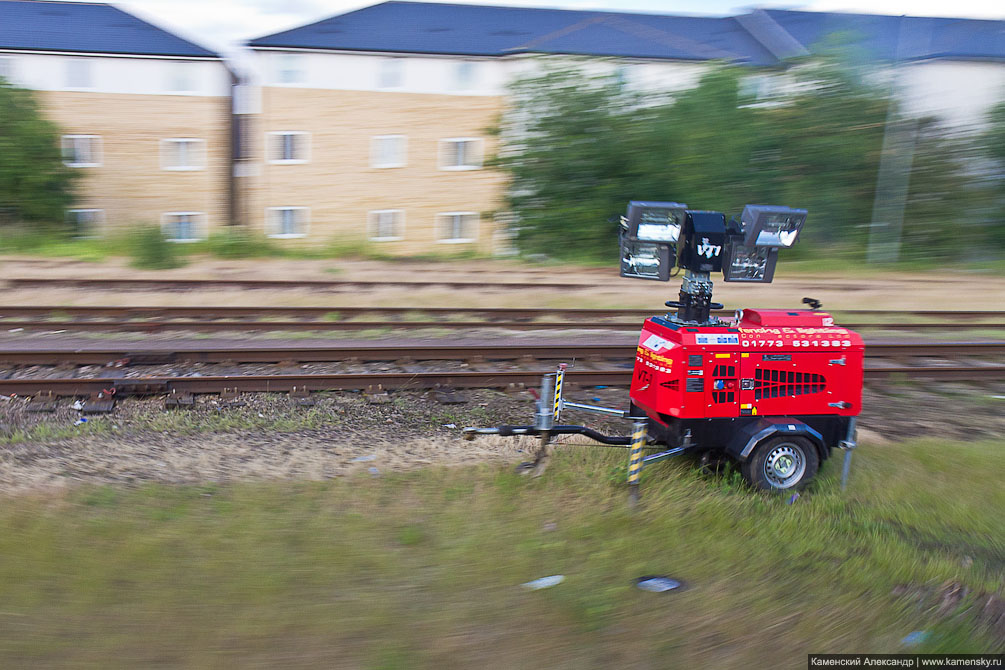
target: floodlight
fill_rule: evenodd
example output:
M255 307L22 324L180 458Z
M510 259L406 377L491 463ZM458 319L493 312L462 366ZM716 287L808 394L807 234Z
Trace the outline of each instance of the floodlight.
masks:
M628 206L626 221L629 236L642 241L659 242L671 244L676 244L680 236L686 213L686 205L681 203L668 202L631 201Z
M807 217L807 210L778 206L747 205L744 209L741 217L744 233L744 245L748 247L758 246L775 248L790 247L796 242L799 233Z
M744 245L740 239L735 238L727 242L725 256L722 269L724 281L729 282L771 283L778 258L778 249L773 247Z
M668 281L672 264L669 244L648 242L623 238L621 245L621 259L620 276L626 277L664 281Z

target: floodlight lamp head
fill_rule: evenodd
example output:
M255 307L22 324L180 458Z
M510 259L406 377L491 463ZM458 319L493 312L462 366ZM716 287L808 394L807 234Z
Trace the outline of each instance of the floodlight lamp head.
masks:
M740 218L744 233L744 246L751 247L787 248L794 245L807 217L807 211L781 206L746 205Z
M640 241L673 244L678 242L684 222L687 208L685 204L673 202L631 201L628 206L625 222L628 235Z

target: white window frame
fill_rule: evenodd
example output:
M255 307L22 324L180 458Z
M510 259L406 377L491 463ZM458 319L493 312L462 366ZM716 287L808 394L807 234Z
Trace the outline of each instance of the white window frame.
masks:
M484 139L475 137L456 137L452 138L445 138L440 140L439 157L439 169L446 171L462 171L479 170L483 168L484 154ZM453 160L452 156L457 152L449 150L454 144L460 142L469 142L474 144L477 148L477 164L454 165L448 164L448 160Z
M403 240L405 236L405 228L406 222L405 211L401 209L370 210L367 216L368 236L370 241L381 242L390 242ZM378 221L378 216L387 213L397 214L400 218L398 235L381 237L377 235L379 222Z
M14 56L0 55L0 77L6 80L8 84L14 85L16 80L17 72L17 60Z
M206 169L206 141L199 138L164 138L160 142L161 169L167 171L200 171ZM197 164L182 165L171 165L169 160L171 157L167 147L179 143L183 143L195 146L193 151L191 147L187 155L190 157L194 155L197 159Z
M305 206L275 206L266 208L266 215L267 237L275 239L294 239L308 237L310 226L310 208ZM304 232L300 233L289 233L275 232L282 229L277 226L278 221L276 217L279 211L292 210L304 212L303 226Z
M69 58L64 61L64 88L67 90L88 91L95 90L94 63L92 59L84 58ZM75 84L71 81L72 77L71 68L76 64L83 64L86 68L86 80L85 85L80 86Z
M194 237L181 239L177 238L166 238L167 242L178 243L192 243L202 241L206 239L207 222L205 213L194 211L174 211L162 213L161 222L161 228L163 232L171 224L170 217L179 216L189 216L193 217L193 231Z
M479 69L479 62L474 60L463 60L454 63L453 68L450 89L456 92L464 92L476 89L475 82ZM467 78L462 77L462 72L468 68Z
M398 168L402 168L407 166L408 139L406 135L396 134L390 134L388 135L380 135L371 137L371 167L379 169ZM380 153L378 147L381 142L393 139L397 139L401 141L401 162L381 163L379 161Z
M267 163L280 165L305 164L310 162L312 140L310 132L306 131L280 130L278 131L268 131L266 134L266 153ZM278 136L293 135L302 136L307 139L303 144L303 157L291 159L276 158L277 153L274 142Z
M306 61L305 55L301 53L286 52L277 54L274 63L274 79L273 84L281 86L299 86L304 84L306 80L306 69L305 65ZM287 81L284 76L289 72L296 73L292 81Z
M90 155L91 162L67 162L64 157L63 161L66 166L74 168L87 168L100 167L102 164L102 143L101 136L97 135L73 134L61 135L61 153L65 151L68 140L90 139L92 143Z
M105 210L93 208L71 208L64 211L68 215L74 213L88 212L93 214L92 227L91 234L81 235L75 235L74 239L93 239L101 236L101 231L104 227L106 222Z
M176 60L178 61L168 61L166 64L167 80L165 88L166 92L171 95L193 95L198 93L199 87L197 83L199 68L200 64L192 61ZM187 84L187 88L181 88L174 85L180 82Z
M472 243L477 241L480 224L480 216L478 212L472 211L455 211L437 213L435 222L437 231L437 243L450 244L457 244ZM469 216L474 217L473 230L473 236L465 238L442 237L441 235L444 228L441 220L446 217L454 217L456 216Z
M406 58L398 56L386 57L379 59L377 75L377 89L387 91L401 90L404 86L405 76L405 68ZM395 77L395 82L391 84L385 84L385 78L389 75Z

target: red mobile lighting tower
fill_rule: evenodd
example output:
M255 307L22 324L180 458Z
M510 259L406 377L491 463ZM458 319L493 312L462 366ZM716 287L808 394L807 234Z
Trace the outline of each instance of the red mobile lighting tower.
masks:
M562 434L584 434L602 443L631 447L628 481L636 498L639 475L643 466L686 452L699 453L704 464L732 458L752 487L771 490L797 489L809 483L835 447L846 450L842 486L846 480L861 401L864 347L860 335L838 325L810 299L810 310L743 309L730 321L710 316L723 305L713 303L711 273L721 272L726 282L771 283L779 250L794 245L807 216L806 210L748 204L737 223L718 212L690 210L682 203L632 201L620 223L621 276L667 281L674 266L685 272L678 300L665 303L676 312L648 318L643 325L636 352L628 411L564 401L562 394L565 366L543 379L534 425L464 429L467 437L484 434L540 436L541 446L534 462L522 467L541 475L551 455L551 437ZM631 436L605 435L584 426L557 424L563 409L598 412L631 420L635 425Z

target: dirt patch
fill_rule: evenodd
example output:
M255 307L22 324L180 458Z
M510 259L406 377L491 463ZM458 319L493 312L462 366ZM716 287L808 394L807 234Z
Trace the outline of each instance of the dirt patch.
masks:
M164 411L163 398L122 399L112 414L84 417L64 399L52 414L26 412L27 398L0 400L0 465L0 492L12 493L84 482L129 484L143 482L188 483L277 478L322 479L376 469L378 474L431 465L458 465L482 462L518 462L529 459L535 447L532 439L485 437L466 442L460 433L463 427L531 423L534 404L528 392L463 391L464 404L439 404L434 393L395 393L376 405L361 393L316 394L313 406L305 407L282 395L250 393L233 406L213 396L200 396L192 409ZM922 437L993 439L1005 434L1005 414L986 389L957 385L940 394L918 387L866 390L860 442L876 445L873 435L891 441ZM577 402L624 408L628 399L624 388L571 388L566 397ZM563 416L563 421L580 422L610 434L626 434L630 427L624 421L571 412Z
M57 488L82 482L132 484L153 481L171 484L185 484L262 479L320 480L367 471L374 476L430 465L468 465L477 463L518 461L531 443L499 438L467 442L452 436L401 435L392 439L385 436L339 434L338 430L310 430L287 433L224 433L195 436L153 434L138 436L109 435L45 444L22 444L6 450L0 463L0 489L11 494L30 489Z

